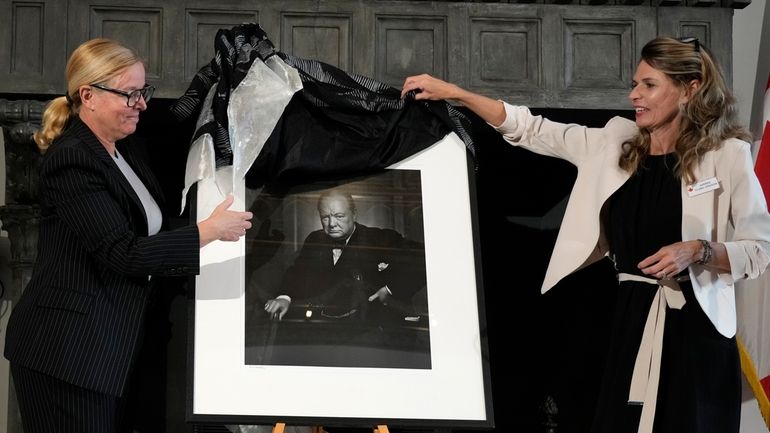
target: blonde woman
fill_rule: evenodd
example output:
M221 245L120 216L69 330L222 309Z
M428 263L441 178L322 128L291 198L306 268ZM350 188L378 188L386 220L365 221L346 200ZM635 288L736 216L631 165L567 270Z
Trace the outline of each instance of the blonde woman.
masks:
M37 260L29 283L11 316L6 337L5 356L9 359L25 433L132 432L133 422L125 413L132 382L136 379L136 361L141 349L147 310L155 291L164 289L153 283L152 276L193 275L199 271L199 248L215 240L237 241L251 225L249 212L228 211L232 196L219 205L208 218L195 225L164 231L161 188L146 164L132 150L132 134L154 91L145 82L145 65L133 51L108 39L94 39L81 44L71 55L66 69L67 94L52 101L44 113L42 128L34 138L45 155L40 170L41 217Z

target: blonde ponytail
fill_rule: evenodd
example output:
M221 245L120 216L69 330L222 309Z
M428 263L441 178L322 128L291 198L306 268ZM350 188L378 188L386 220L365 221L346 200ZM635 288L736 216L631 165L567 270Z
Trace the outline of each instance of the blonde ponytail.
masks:
M66 97L57 97L50 102L44 111L41 128L36 132L33 137L41 153L45 153L53 141L61 135L69 121L70 117L74 115L71 106Z

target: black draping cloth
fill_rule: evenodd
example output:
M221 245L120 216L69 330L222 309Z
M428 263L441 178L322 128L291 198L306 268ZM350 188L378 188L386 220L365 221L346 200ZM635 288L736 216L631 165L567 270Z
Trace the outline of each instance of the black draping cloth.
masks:
M170 108L177 120L183 121L200 113L205 98L212 86L216 84L216 91L212 103L213 119L197 128L192 138L193 143L200 135L207 133L213 137L217 168L233 164L233 159L228 130L227 108L232 90L236 88L246 75L252 64L257 59L263 61L275 54L274 46L260 26L256 24L246 24L228 29L219 29L215 36L214 47L216 55L211 62L199 70L186 91Z
M379 170L425 149L452 131L458 135L473 155L474 151L470 120L463 113L444 101L415 101L411 95L401 100L400 90L365 76L347 73L331 65L315 60L298 58L276 50L258 24L243 24L228 30L219 30L215 37L215 58L195 76L185 94L171 106L171 110L180 122L201 112L204 100L211 87L216 84L217 91L212 104L213 120L197 127L192 141L206 133L213 135L216 168L232 165L232 150L228 135L227 106L231 92L239 84L254 61L264 61L277 54L284 62L298 71L303 87L291 100L247 176L247 186L255 188L268 183L280 182L287 184L350 176Z
M298 69L304 88L295 94L287 106L262 151L246 175L247 186L254 188L264 184L275 183L286 185L315 180L350 176L384 168L428 147L452 131L448 123L449 115L441 116L440 103L425 104L413 100L403 101L399 90L360 76L359 81L329 65L280 54L287 64Z

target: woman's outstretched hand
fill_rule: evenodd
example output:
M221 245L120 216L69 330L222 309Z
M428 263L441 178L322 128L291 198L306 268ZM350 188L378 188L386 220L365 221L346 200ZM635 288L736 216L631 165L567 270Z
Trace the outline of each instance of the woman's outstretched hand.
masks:
M200 246L202 247L215 240L230 241L237 241L241 236L245 235L247 229L251 228L251 223L252 213L248 211L234 211L229 209L235 198L230 194L214 209L208 218L198 223L199 234L200 238Z
M402 88L401 97L404 98L406 94L411 91L415 91L415 99L420 100L435 100L452 99L456 98L461 94L462 90L457 86L434 77L428 74L419 75L407 77Z
M469 109L493 126L500 126L506 118L506 112L503 103L485 96L468 91L452 83L447 82L427 74L421 74L405 78L400 97L404 98L409 92L415 91L414 98L418 100L453 100Z

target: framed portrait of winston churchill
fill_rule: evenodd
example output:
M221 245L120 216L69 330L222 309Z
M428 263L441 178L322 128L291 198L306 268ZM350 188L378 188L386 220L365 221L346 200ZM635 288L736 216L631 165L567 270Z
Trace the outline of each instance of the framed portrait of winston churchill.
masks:
M253 227L238 243L215 242L201 249L201 273L195 280L194 298L190 302L190 340L188 358L188 420L229 424L357 425L480 427L492 427L492 406L486 340L472 160L461 140L453 133L428 148L380 172L355 177L274 188L250 189L242 179L234 183L235 206L254 212ZM216 180L203 180L196 186L196 215L207 215L224 195Z

